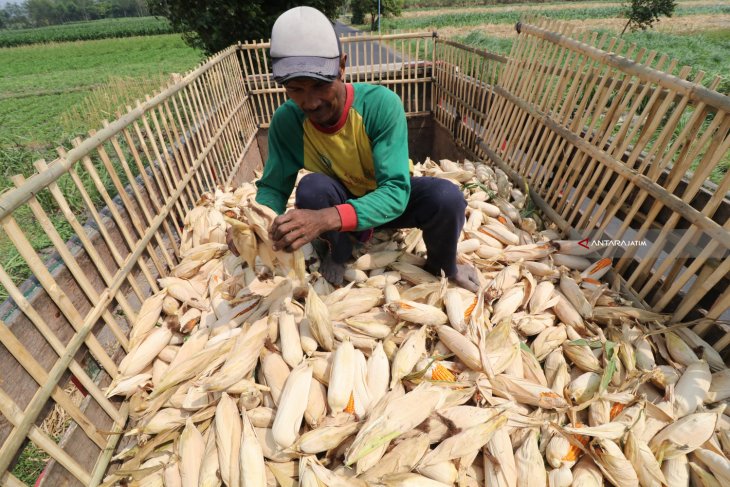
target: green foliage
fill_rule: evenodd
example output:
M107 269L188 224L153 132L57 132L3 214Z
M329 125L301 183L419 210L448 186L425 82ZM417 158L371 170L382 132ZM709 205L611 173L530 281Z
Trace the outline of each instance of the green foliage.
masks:
M0 30L0 47L13 47L38 43L61 42L140 36L146 36L166 34L176 32L166 19L151 17L138 18L107 19L27 29L16 29Z
M370 26L371 30L376 30L378 23L378 10L379 4L378 0L351 0L352 18L352 24L364 24L367 16L369 15L370 21ZM380 14L381 18L396 17L401 15L403 4L403 0L380 0Z
M671 17L677 5L674 0L630 0L629 3L625 4L622 13L628 20L622 32L622 36L628 27L633 31L638 30L645 30L653 25L662 16Z
M8 4L4 9L0 9L0 28L17 28L38 27L61 24L70 22L94 20L103 18L124 17L137 17L149 15L146 5L144 0L26 0L21 3Z
M331 19L335 18L338 8L343 5L344 0L308 0L304 1L282 0L253 0L249 1L231 0L222 0L215 2L192 0L148 0L150 11L154 14L168 18L175 29L184 33L184 39L190 46L201 49L208 54L213 54L239 41L248 40L268 39L273 25L277 17L285 11L296 6L307 5L317 8Z
M38 477L42 472L45 467L49 457L44 451L36 447L32 442L28 442L26 446L22 451L18 460L12 472L19 480L27 485L33 485Z

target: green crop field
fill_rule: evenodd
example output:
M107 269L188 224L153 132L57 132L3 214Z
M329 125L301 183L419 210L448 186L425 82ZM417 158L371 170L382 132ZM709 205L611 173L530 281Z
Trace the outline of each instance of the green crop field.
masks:
M187 46L177 34L36 44L0 49L0 193L11 187L10 176L17 174L29 175L34 172L32 163L39 159L54 160L57 146L71 147L71 140L101 126L102 119L115 119L115 111L154 91L174 73L185 73L204 59L201 53ZM27 269L4 234L0 231L0 263L18 283L27 276ZM33 225L29 210L25 208L17 217L35 248L42 248L49 244L40 230ZM71 236L70 229L56 218L55 223L64 238ZM69 200L76 211L83 212L84 208L79 197ZM5 290L0 287L0 301L5 297ZM70 181L61 180L60 184L70 187Z
M172 33L173 29L167 20L163 18L147 17L105 19L87 22L78 22L31 29L12 29L0 30L0 47L11 47L36 43L59 42L140 36L158 35Z

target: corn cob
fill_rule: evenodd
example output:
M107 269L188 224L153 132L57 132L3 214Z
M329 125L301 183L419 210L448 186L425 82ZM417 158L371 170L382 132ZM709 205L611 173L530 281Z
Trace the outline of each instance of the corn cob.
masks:
M525 440L522 444L515 452L514 456L516 471L516 483L517 487L546 487L547 483L547 473L545 469L541 453L539 449L536 430L530 430Z
M350 341L342 342L334 353L332 365L329 379L327 400L330 409L334 412L342 411L347 405L353 391L354 383L354 376L355 358L354 347Z
M302 399L308 395L312 378L312 368L307 362L302 362L292 370L287 379L281 395L275 419L272 428L272 435L275 442L282 448L289 448L297 438L307 403Z
M189 417L186 419L186 425L181 435L178 448L180 453L180 474L182 487L198 487L200 474L201 464L200 460L203 456L205 448L205 442L202 436Z
M674 386L674 413L678 419L688 414L694 413L700 404L702 404L710 388L712 378L708 364L703 360L690 364Z
M167 326L155 327L145 338L141 340L138 346L132 350L122 361L119 366L119 373L127 377L133 376L142 372L157 356L168 344L172 336L172 332Z
M216 447L217 447L221 478L226 485L238 485L240 476L239 463L239 455L241 440L241 421L235 401L224 392L222 395L216 408L215 417L216 427L215 431L216 435Z
M690 414L667 426L651 439L649 445L652 451L660 461L673 458L677 456L690 453L707 441L713 434L718 417L717 413L711 412Z
M426 334L427 328L423 326L418 329L411 332L401 345L392 362L391 379L390 387L393 388L397 382L410 373L426 350Z
M310 285L306 301L305 314L309 324L309 328L312 336L323 349L327 351L332 351L334 347L334 333L327 308Z

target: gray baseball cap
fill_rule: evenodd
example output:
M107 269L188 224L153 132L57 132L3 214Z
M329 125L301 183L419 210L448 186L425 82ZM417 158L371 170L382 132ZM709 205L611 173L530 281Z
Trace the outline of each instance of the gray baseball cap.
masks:
M339 66L341 50L339 40L329 19L320 11L311 7L302 6L293 8L280 15L273 26L271 36L270 51L274 79L280 83L299 77L309 77L331 82L335 80L339 73Z

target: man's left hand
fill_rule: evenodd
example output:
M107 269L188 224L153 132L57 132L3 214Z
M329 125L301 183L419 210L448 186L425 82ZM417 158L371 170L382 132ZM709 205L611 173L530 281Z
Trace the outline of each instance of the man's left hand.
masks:
M319 210L295 209L277 217L274 221L269 231L269 236L273 243L274 250L283 250L289 252L293 252L316 238L322 233L333 230L340 230L341 222L337 209L333 207Z

